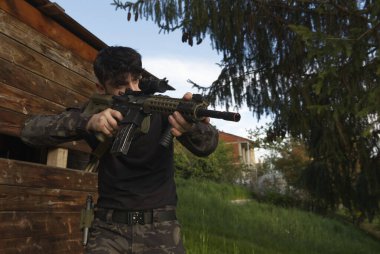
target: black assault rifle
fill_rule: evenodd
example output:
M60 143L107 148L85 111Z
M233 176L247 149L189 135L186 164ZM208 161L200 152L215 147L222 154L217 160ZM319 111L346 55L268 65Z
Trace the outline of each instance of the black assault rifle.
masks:
M177 111L189 122L193 123L201 120L205 117L215 118L238 122L241 118L239 113L208 110L208 102L199 94L193 94L191 101L160 95L152 95L156 92L164 92L167 90L175 90L168 84L166 79L154 80L141 80L139 86L142 91L128 91L123 95L119 96L105 95L95 95L91 97L89 103L85 109L84 114L96 114L108 108L111 108L121 112L124 117L119 124L120 128L115 137L110 152L117 155L121 154L126 155L133 137L137 130L147 134L149 129L150 117L151 113L159 113L169 115ZM162 138L160 143L167 148L174 137L170 133L170 128L168 128ZM98 134L98 139L104 142L104 136Z

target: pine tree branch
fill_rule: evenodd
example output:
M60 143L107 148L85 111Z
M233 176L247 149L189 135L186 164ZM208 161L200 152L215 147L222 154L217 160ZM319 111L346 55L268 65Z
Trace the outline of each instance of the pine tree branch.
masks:
M374 26L374 27L368 30L359 36L356 40L359 41L365 37L365 36L374 31L380 28L380 23L378 23L378 24Z

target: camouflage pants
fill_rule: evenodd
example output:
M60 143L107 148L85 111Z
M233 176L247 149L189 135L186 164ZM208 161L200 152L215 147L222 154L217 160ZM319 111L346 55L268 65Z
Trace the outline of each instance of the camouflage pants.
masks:
M177 220L172 221L154 222L151 224L139 225L141 224L130 225L112 222L105 222L96 217L90 230L90 234L85 253L88 254L138 254L142 253L147 254L155 254L166 253L181 254L185 252L180 235L180 226Z

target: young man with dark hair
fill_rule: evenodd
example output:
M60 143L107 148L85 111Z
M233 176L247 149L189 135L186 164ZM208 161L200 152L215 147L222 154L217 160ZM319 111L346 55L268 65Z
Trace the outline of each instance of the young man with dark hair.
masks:
M99 172L98 178L99 194L95 214L95 219L91 228L86 253L185 253L180 236L180 226L177 220L175 210L177 202L176 186L174 180L173 157L173 143L167 148L160 144L160 139L167 128L171 125L171 132L181 144L198 156L207 156L215 150L218 142L218 131L209 124L209 117L195 124L187 122L180 113L176 112L168 117L157 113L150 116L150 127L147 134L137 134L133 139L127 155L115 156L108 152L101 157L98 168ZM93 134L100 133L112 137L118 130L118 122L124 118L119 111L109 108L97 114L86 115L79 109L71 109L54 116L35 116L27 120L22 131L22 139L27 143L35 145L53 145L72 140L85 139L94 150L99 143ZM139 53L129 47L109 47L100 51L94 63L94 71L99 81L97 89L100 94L122 95L129 89L133 91L140 91L139 82L142 71L141 57ZM188 101L192 98L192 93L186 93L183 98Z

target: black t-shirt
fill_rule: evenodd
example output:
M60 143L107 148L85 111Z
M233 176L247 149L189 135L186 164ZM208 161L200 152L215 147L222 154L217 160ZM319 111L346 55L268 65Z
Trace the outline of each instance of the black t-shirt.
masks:
M132 210L158 208L167 205L176 205L177 202L176 189L174 181L173 156L173 146L172 144L167 148L159 144L164 131L168 126L167 117L164 117L159 114L152 114L150 121L150 128L147 134L138 134L134 136L129 149L127 155L115 156L107 153L100 159L98 180L99 196L97 204L98 207L117 209L125 209Z

